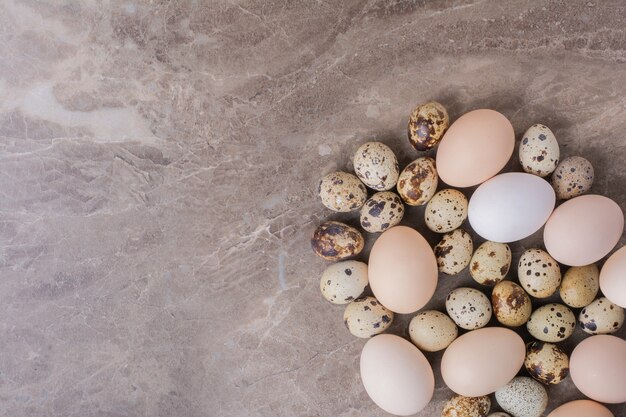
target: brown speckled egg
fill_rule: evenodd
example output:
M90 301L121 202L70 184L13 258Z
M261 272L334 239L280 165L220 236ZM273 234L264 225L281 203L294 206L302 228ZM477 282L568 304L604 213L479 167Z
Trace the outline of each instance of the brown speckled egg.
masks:
M527 322L532 312L532 303L530 298L526 292L518 285L511 281L505 280L500 282L494 287L491 298L494 314L497 320L502 324L506 326L513 327L521 326Z
M486 241L480 245L473 255L470 262L470 273L473 279L480 284L492 286L503 280L509 271L512 257L510 248L507 244L494 242L490 241Z
M564 380L569 373L569 359L566 353L558 346L554 344L539 341L535 341L527 344L527 351L524 365L529 374L536 380L545 384L558 384Z
M518 263L518 276L521 286L532 296L536 298L542 298L549 297L557 291L561 282L561 274L559 265L547 252L540 249L528 249L522 255Z
M491 402L488 396L474 397L466 397L458 395L452 398L445 403L441 416L444 417L486 417L491 407Z
M344 314L344 323L352 335L361 338L370 338L385 331L391 324L394 317L394 313L383 306L374 297L368 296L353 300L346 308Z
M435 352L446 348L455 340L458 335L458 329L455 323L445 314L441 312L433 310L421 311L411 319L409 326L409 334L413 343L422 351Z
M434 247L434 251L437 261L439 271L449 275L455 275L462 271L470 262L473 250L473 241L469 233L462 229L456 229L454 231L444 234L440 242Z
M548 402L548 396L546 390L542 384L528 377L516 377L504 386L495 391L496 400L502 409L516 417L540 417L547 406Z
M503 412L498 412L490 414L486 417L512 417L508 414Z
M389 190L395 186L397 182L399 174L399 170L397 158L391 149L386 145L380 142L369 142L360 146L355 153L353 162L355 173L366 186L377 191L384 191Z
M528 129L524 134L519 147L519 157L521 165L525 172L544 177L548 175L554 171L559 161L560 153L558 143L553 133L547 126L540 124L535 124Z
M448 314L457 325L462 328L468 330L473 330L486 326L492 315L491 303L485 294L475 289L462 287L451 291L448 295L445 303Z
M321 224L316 229L311 240L311 246L317 255L327 260L333 261L345 259L360 253L364 246L364 239L361 233L357 230L343 223L334 221L329 221Z
M334 172L324 176L319 183L318 192L323 205L332 210L338 212L347 212L359 209L363 205L367 198L367 190L361 181L354 175L344 172Z
M590 189L593 184L594 176L594 169L590 162L585 158L577 156L573 156L562 160L557 167L552 177L552 185L558 199L570 199L585 193Z
M467 217L468 201L464 194L457 190L453 189L445 189L436 193L427 204L425 211L425 222L427 227L431 230L438 233L447 233L461 226Z
M399 196L393 192L387 191L376 193L366 201L361 210L360 217L360 223L364 230L373 233L382 232L391 227L399 224L403 217L404 213L404 206Z
M405 167L399 176L397 186L398 192L406 204L413 206L425 205L435 194L438 183L438 177L435 165L435 159L428 157L422 157L415 160Z
M599 270L595 264L576 267L569 268L565 274L561 283L560 290L560 296L564 303L569 306L575 308L581 308L591 303L595 298L599 290Z
M363 262L352 260L335 263L327 267L322 276L320 282L320 289L322 294L325 299L334 304L346 304L360 296L368 284L368 266Z
M437 102L433 101L417 106L413 111L410 116L408 124L408 138L412 146L419 151L425 151L434 147L440 142L449 126L449 116L444 106Z
M594 335L601 334L610 334L619 330L624 323L625 317L625 313L623 308L611 302L605 297L601 297L591 303L581 310L579 317L579 322L581 327L586 333Z
M530 334L536 339L546 342L559 342L568 338L574 331L576 324L576 318L571 310L567 306L560 304L552 303L543 306L535 310L527 323L527 328Z

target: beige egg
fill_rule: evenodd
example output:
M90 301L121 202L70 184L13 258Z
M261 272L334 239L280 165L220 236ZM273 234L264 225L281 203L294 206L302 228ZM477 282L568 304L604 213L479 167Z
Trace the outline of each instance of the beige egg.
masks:
M507 244L487 241L480 245L473 255L470 262L470 273L473 279L480 284L492 286L503 280L508 272L511 264L512 257L510 248Z
M391 324L394 317L394 313L386 308L373 297L367 296L352 301L346 308L344 312L344 323L352 335L361 338L370 338L385 331Z
M400 223L404 215L404 206L399 196L393 192L387 191L376 193L366 201L361 210L360 217L360 222L363 229L369 232L374 233L382 232Z
M449 275L455 275L462 271L470 262L473 250L473 241L469 233L462 229L456 229L454 231L444 234L440 242L434 247L434 251L437 261L439 271Z
M581 327L586 333L594 335L601 334L610 334L618 331L624 323L625 317L625 313L623 308L611 302L605 297L601 297L591 303L581 310L579 317L579 323Z
M527 328L530 334L536 339L546 342L559 342L570 337L574 330L576 325L576 319L573 312L567 307L561 304L551 303L538 308L532 314L527 324Z
M446 348L458 335L458 329L455 323L445 314L441 312L433 310L421 311L411 319L409 326L409 334L412 341L420 350L431 352L439 351Z
M347 304L360 296L368 284L368 267L366 263L352 260L335 263L327 267L322 276L320 282L320 289L322 294L325 299L334 304Z
M512 417L508 414L503 412L498 412L490 414L486 417Z
M364 246L364 239L361 233L357 230L343 223L334 221L329 221L321 224L316 229L311 240L311 245L315 253L324 259L332 261L345 259L360 253Z
M377 191L384 191L389 190L395 186L398 180L399 170L397 158L391 149L386 145L380 142L369 142L360 146L355 153L353 163L355 172L359 179L368 187Z
M507 384L496 391L495 394L496 400L502 409L516 417L540 417L547 406L548 402L548 396L546 391L542 384L528 377L516 377Z
M464 222L467 217L468 201L464 194L457 190L453 189L445 189L436 193L427 204L425 212L425 222L427 227L431 230L438 233L447 233L459 227Z
M493 312L497 320L502 324L506 326L513 327L521 326L527 322L532 312L532 303L530 298L526 292L518 285L511 281L505 280L498 283L493 289L491 297Z
M367 192L366 188L360 180L354 175L344 172L334 172L324 176L321 180L318 187L318 193L324 206L336 212L348 212L359 209L365 202L367 198Z
M557 167L552 177L552 185L558 199L569 199L583 194L590 190L593 184L594 178L594 169L590 162L585 158L577 156L573 156L562 160Z
M587 266L572 267L567 270L562 280L560 287L560 296L564 303L569 306L575 308L581 308L591 303L595 298L599 290L599 270L595 264L585 265Z
M435 194L438 183L438 177L435 165L435 159L428 157L420 157L415 160L405 167L398 177L397 189L399 194L405 203L411 206L417 206L426 204Z
M553 172L558 165L560 154L558 143L553 133L547 126L540 124L535 124L528 129L524 134L519 147L519 157L521 165L525 172L544 177Z
M558 346L554 344L538 341L533 341L527 345L527 351L524 365L529 374L536 380L545 384L558 384L564 380L569 374L569 359L566 353Z
M413 111L410 116L408 124L408 139L412 146L418 151L426 151L436 146L441 140L445 132L449 126L449 116L444 106L437 102L432 101L418 106Z
M549 297L557 291L561 282L561 274L559 265L547 252L540 249L528 249L522 255L518 263L518 278L522 287L532 296L536 298L542 298Z
M454 290L449 293L445 302L447 313L458 326L464 329L469 330L477 329L486 326L490 319L492 314L491 304L487 296L478 290L471 288L462 287Z
M445 402L441 416L444 417L486 417L491 407L491 402L488 396L474 397L466 397L458 395Z

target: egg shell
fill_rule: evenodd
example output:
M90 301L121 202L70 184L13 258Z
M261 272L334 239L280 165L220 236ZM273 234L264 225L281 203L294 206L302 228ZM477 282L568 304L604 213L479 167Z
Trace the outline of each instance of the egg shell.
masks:
M512 257L510 248L507 244L487 241L480 245L472 257L470 263L470 273L473 279L480 284L492 286L503 280L508 272L511 264Z
M450 275L455 275L462 271L470 262L473 250L473 242L470 234L461 228L445 234L444 234L440 242L434 247L434 251L437 261L438 267L440 272Z
M490 414L489 413L488 417L512 417L508 414L503 412L498 412Z
M488 395L504 385L515 376L523 364L525 355L525 346L521 337L512 330L500 327L488 327L463 334L450 344L445 351L441 360L441 374L446 385L457 394L470 397Z
M436 193L427 204L425 212L425 222L427 227L431 230L438 233L444 233L449 232L461 226L467 217L468 200L460 191L452 189L445 189Z
M400 174L398 179L397 188L399 194L405 203L411 206L418 206L426 204L435 194L438 183L438 177L434 159L429 157L422 157L416 159L404 168Z
M544 177L553 172L558 164L560 156L559 146L555 136L551 130L546 126L541 124L534 124L524 134L520 143L519 150L519 157L521 165L525 172L539 176Z
M485 294L475 289L462 287L452 290L448 295L445 303L448 314L457 325L464 329L471 330L486 326L490 319L492 314L491 303Z
M348 212L359 209L365 202L367 198L367 190L361 181L354 175L344 172L335 172L325 175L321 180L318 187L318 193L324 206L336 212Z
M566 272L561 283L560 290L560 296L564 303L569 306L575 308L581 308L591 303L595 298L599 289L599 270L595 264L576 267L569 268Z
M608 334L616 332L623 326L625 318L625 313L623 308L611 302L605 297L601 297L591 303L581 310L579 317L579 322L581 327L586 333L594 335L599 334Z
M574 330L576 325L576 319L573 312L567 307L561 304L551 303L538 308L532 314L527 324L527 328L530 334L536 339L546 342L559 342L570 337Z
M548 402L548 396L546 390L539 382L527 377L516 377L504 386L498 389L495 393L496 400L502 409L516 417L540 417L547 406Z
M620 239L624 226L624 217L621 208L612 200L606 197L598 195L583 195L562 203L552 214L544 227L544 243L549 254L560 263L571 266L581 266L593 263L605 256L613 249Z
M364 239L361 233L357 230L343 223L334 221L329 221L321 224L316 229L311 240L311 245L315 253L324 259L333 261L345 259L359 254L362 250L364 246Z
M350 260L335 263L327 267L322 276L320 282L320 289L322 294L325 299L334 304L347 304L360 296L368 284L368 269L367 264L358 261Z
M516 327L525 324L529 319L532 312L532 302L528 295L520 286L513 282L505 280L497 284L492 291L491 299L494 314L497 320L502 324L509 327Z
M421 311L411 319L409 326L409 334L412 341L419 349L423 351L434 352L439 351L448 347L450 343L455 340L458 335L458 329L455 323L448 316L441 312L433 310Z
M558 199L569 199L583 194L590 190L594 179L594 171L592 165L587 159L578 156L574 156L563 159L556 168L552 177L552 185Z
M512 172L498 175L482 184L478 187L471 197L468 209L468 215L469 221L474 231L487 240L504 243L518 241L538 231L548 219L554 208L556 201L554 191L548 182L537 176L525 173L516 173Z
M398 180L399 170L397 158L391 149L386 145L380 142L369 142L360 146L357 150L354 157L353 164L355 172L359 179L368 187L377 191L384 191L389 190L395 186Z
M449 118L448 113L442 104L433 101L417 106L413 111L410 116L408 124L408 139L412 146L418 151L425 151L434 147L440 142L449 126Z
M444 417L486 417L491 407L491 402L488 396L474 397L466 397L456 395L445 403L443 409L441 416Z
M383 306L374 297L366 296L355 300L348 304L344 312L344 323L352 335L361 338L370 338L385 331L391 324L395 315Z
M532 296L536 298L545 298L550 296L557 291L561 282L561 274L559 265L547 252L540 249L527 249L521 256L518 265L518 276L521 286Z
M564 404L552 411L547 417L614 417L613 413L606 407L594 401L586 400L576 400Z
M360 372L362 381L366 391L372 400L381 408L388 413L401 416L413 415L423 409L431 400L434 390L434 375L427 359L416 347L401 337L389 334L381 334L367 341L361 353L360 360Z
M599 278L599 285L604 295L614 303L626 309L626 247L622 247L610 256L602 267Z
M361 210L360 217L360 223L364 230L373 233L382 232L400 223L404 215L404 206L399 196L393 192L387 191L376 193L366 201Z
M569 375L569 360L567 354L558 346L554 344L539 341L535 341L527 344L527 351L524 365L527 371L534 379L545 384L559 384Z

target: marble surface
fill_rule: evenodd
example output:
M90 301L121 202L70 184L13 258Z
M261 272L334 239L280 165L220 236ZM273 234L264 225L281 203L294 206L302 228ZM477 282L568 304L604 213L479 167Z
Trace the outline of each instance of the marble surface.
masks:
M0 416L222 416L384 416L363 391L357 369L362 340L351 337L342 324L342 307L328 305L319 294L319 277L326 264L311 253L308 239L314 227L326 218L355 222L356 215L334 215L322 207L315 192L319 176L334 169L350 169L350 156L360 143L375 139L389 144L404 165L417 156L407 142L405 128L411 108L433 98L446 105L453 120L466 111L482 107L496 108L510 118L518 136L535 121L550 125L561 144L562 156L582 155L594 163L597 179L592 191L610 196L626 208L626 30L624 1L293 1L150 1L5 0L0 5ZM459 277L443 277L430 307L443 308L443 295L453 287L473 283L466 272ZM437 374L435 398L420 416L437 416L451 394ZM550 389L550 407L580 396L569 380ZM410 209L404 222L424 231L421 209ZM523 249L540 243L539 234L514 245L514 263ZM405 336L409 316L399 316L390 331ZM579 331L563 345L570 351L583 336ZM613 405L616 416L626 416L626 405ZM442 355L428 354L436 370Z

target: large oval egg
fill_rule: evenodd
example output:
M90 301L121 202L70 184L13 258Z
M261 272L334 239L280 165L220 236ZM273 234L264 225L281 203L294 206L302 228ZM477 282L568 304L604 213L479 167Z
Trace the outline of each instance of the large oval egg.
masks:
M506 173L497 176L480 185L473 194L470 200L468 211L469 221L472 227L479 235L488 240L504 243L516 241L525 238L540 229L549 217L554 207L556 199L553 189L547 181L535 175L524 173Z
M626 309L626 246L618 250L609 257L603 266L600 272L599 285L604 295L612 302Z
M563 264L573 266L580 266L592 264L608 254L618 242L622 234L624 225L624 217L621 208L612 200L606 197L598 195L583 195L567 201L554 210L547 222L544 229L544 243L547 250L554 259Z
M437 285L438 266L434 253L430 246L420 233L410 227L402 226L395 226L383 232L373 245L370 255L368 269L368 274L370 286L376 298L389 310L402 314L411 313L421 308L430 300L434 293Z
M576 400L564 404L552 411L547 417L614 417L612 412L604 406L594 401L586 400Z
M431 400L434 390L434 375L431 367L425 356L412 344L399 336L388 334L382 334L370 339L363 348L360 359L360 368L361 378L366 391L372 400L381 408L391 414L402 416L412 415L423 409Z
M473 397L488 395L508 383L517 373L523 364L526 350L524 342L518 334L509 329L497 327L489 327L472 331L459 337L448 346L442 358L441 365L441 372L446 385L456 393L464 396Z
M466 113L453 123L445 134L438 148L436 159L436 164L439 176L447 184L457 187L470 187L481 183L497 174L507 163L513 153L515 141L513 127L507 118L497 111L486 109L480 109Z

